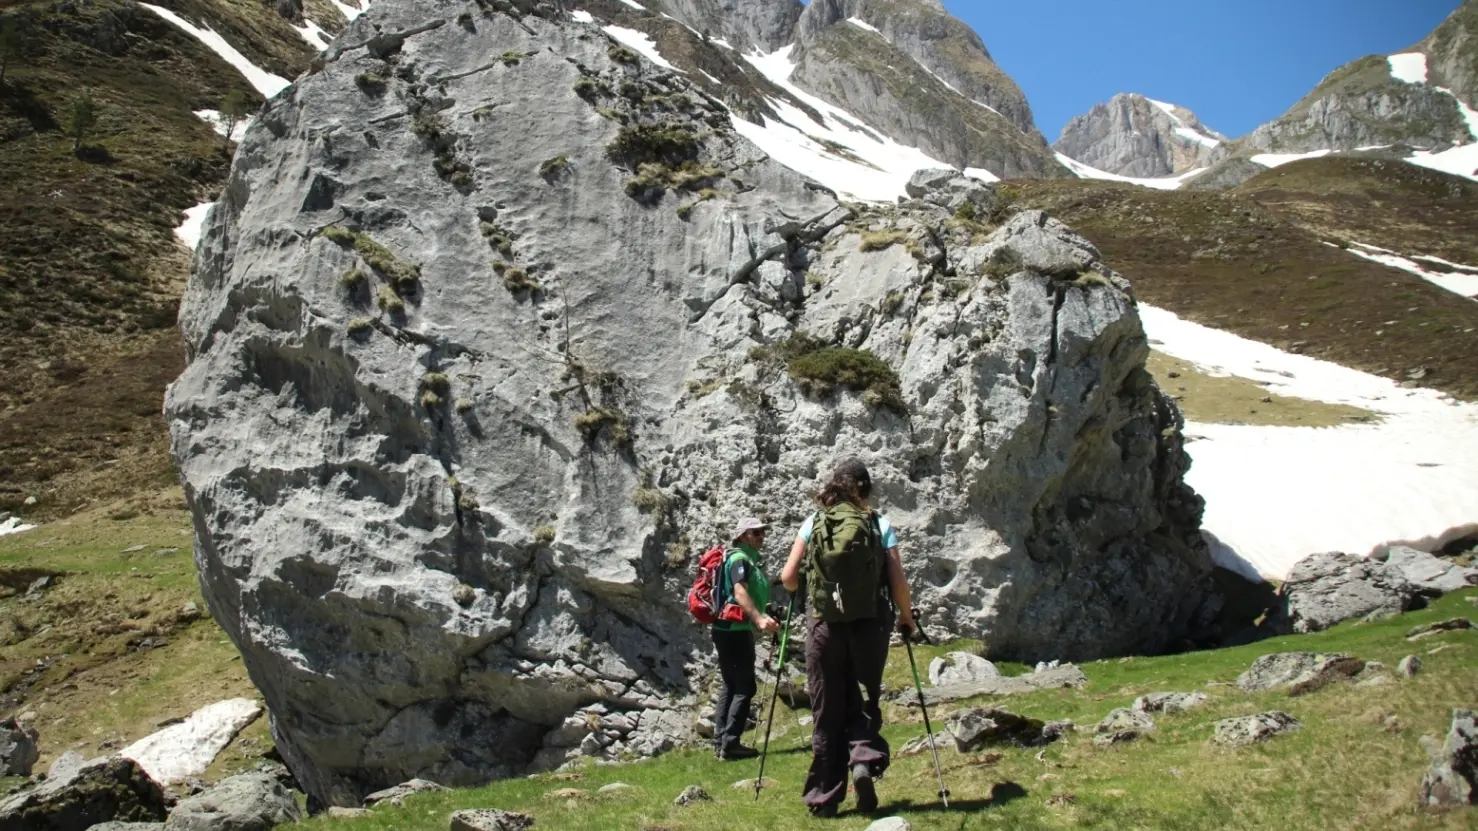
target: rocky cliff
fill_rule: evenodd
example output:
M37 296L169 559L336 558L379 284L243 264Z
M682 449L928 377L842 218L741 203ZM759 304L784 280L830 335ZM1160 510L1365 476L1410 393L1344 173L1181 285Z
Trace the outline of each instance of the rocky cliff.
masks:
M1415 48L1427 56L1431 83L1447 88L1470 107L1478 108L1478 0L1464 0L1463 4L1456 10L1430 35Z
M1181 107L1152 100L1137 94L1119 94L1106 103L1097 105L1088 113L1074 118L1064 128L1053 150L1099 170L1121 175L1145 178L1169 176L1211 166L1228 155L1227 138L1204 126L1192 112Z
M773 52L792 42L797 23L805 7L797 0L659 0L654 5L701 33L725 40L738 51L746 53L756 50L765 53Z
M352 804L369 791L419 775L454 785L551 767L581 755L617 759L659 752L685 740L710 667L704 631L687 623L681 600L697 552L740 514L759 513L788 528L802 520L819 475L841 456L858 454L872 467L879 496L903 534L906 567L933 625L986 638L993 654L1021 659L1090 657L1163 649L1215 613L1197 496L1185 486L1180 416L1142 367L1148 351L1130 288L1081 237L1036 211L1002 225L991 189L949 173L920 177L909 205L858 213L764 156L733 131L728 112L685 80L544 5L423 0L378 0L295 86L273 99L243 140L225 191L207 223L180 315L191 364L167 395L173 447L195 522L202 591L270 706L278 749L317 803Z

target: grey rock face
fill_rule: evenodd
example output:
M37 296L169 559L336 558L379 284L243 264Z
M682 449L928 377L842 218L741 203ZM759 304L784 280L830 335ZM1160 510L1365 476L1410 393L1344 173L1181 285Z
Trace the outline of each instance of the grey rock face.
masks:
M1273 624L1277 631L1305 633L1325 629L1342 621L1377 612L1399 613L1411 609L1417 598L1417 590L1397 567L1374 560L1335 552L1312 555L1298 562L1290 571L1280 591L1280 601Z
M1031 746L1042 743L1044 722L1021 716L1002 709L990 707L978 707L952 713L945 720L946 730L954 741L955 748L961 752L971 752L993 744L1012 744L1022 746Z
M1466 0L1418 46L1419 50L1427 55L1429 82L1449 89L1470 106L1478 105L1478 63L1473 59L1478 52L1478 5L1471 0Z
M1116 708L1095 726L1095 745L1106 746L1135 740L1154 731L1155 727L1153 719L1142 710L1123 708Z
M1233 747L1243 747L1300 728L1301 722L1284 712L1272 711L1249 716L1225 719L1215 722L1213 740L1218 743Z
M39 759L38 732L21 724L12 716L0 720L0 775L9 776L30 776L35 763Z
M766 53L773 52L791 42L797 24L805 7L797 0L659 0L658 6L700 32L708 32L712 37L723 38L740 52L748 53L756 48Z
M960 216L966 211L981 218L989 217L997 208L998 200L995 189L978 179L964 175L954 169L918 170L904 189L909 198L920 199L947 210L953 215ZM968 203L969 209L963 208Z
M1143 96L1135 94L1118 94L1106 103L1097 104L1087 113L1070 120L1053 146L1056 151L1099 170L1134 177L1165 177L1212 165L1229 155L1226 137L1205 127L1193 113L1178 106L1168 113Z
M944 703L988 695L1010 695L1027 693L1045 689L1079 688L1087 684L1087 678L1077 666L1069 665L1041 672L1019 676L994 678L982 681L950 684L933 688L926 693L925 700L926 704ZM918 696L915 690L907 689L898 696L897 701L904 706L919 706Z
M454 812L450 818L450 831L522 831L534 827L535 820L527 814L491 809L480 810L465 810Z
M274 777L260 774L244 774L228 778L203 792L180 801L170 813L165 825L166 831L263 831L302 819L303 815L291 792Z
M1319 86L1283 116L1260 127L1237 143L1239 152L1299 153L1323 149L1346 151L1366 147L1400 144L1432 148L1473 142L1454 98L1426 84L1408 84L1393 79L1385 56L1372 56L1352 62L1330 74Z
M1455 563L1418 550L1402 546L1393 546L1377 558L1398 569L1406 579L1424 593L1438 595L1478 585L1478 569L1460 566Z
M1364 668L1365 662L1346 653L1325 654L1302 652L1290 652L1260 656L1248 670L1238 677L1236 685L1244 691L1255 692L1288 687L1290 695L1313 691L1331 682L1352 677Z
M30 829L37 828L53 831L85 831L95 825L115 821L144 823L163 820L166 813L164 792L133 760L112 756L54 770L40 786L0 802L0 828Z
M934 658L929 665L928 672L930 683L935 686L946 684L976 682L1000 677L1000 673L990 661L973 654L964 652L950 652L947 656Z
M451 0L379 0L324 54L324 67L272 101L242 143L228 188L209 220L180 317L192 360L167 400L174 450L199 529L196 556L209 609L235 643L272 713L274 738L298 780L322 804L358 805L365 794L417 777L462 786L593 756L612 760L664 751L688 740L712 646L682 608L693 556L745 512L797 526L819 476L842 454L863 457L903 542L916 595L961 635L985 635L1001 656L1095 656L1156 648L1191 629L1210 590L1211 565L1199 533L1200 499L1185 486L1179 414L1142 369L1148 350L1129 288L1077 234L1039 214L1025 214L981 240L929 201L856 216L730 132L726 114L677 75L628 58L587 26L495 13L461 27ZM826 345L867 350L898 377L896 389L849 390L791 379L784 361L759 356L799 332ZM381 95L360 90L355 76L370 69L392 78ZM864 232L905 241L863 251ZM639 110L617 91L628 85L649 103ZM516 66L486 56L524 53Z
M1163 692L1140 696L1131 705L1132 710L1143 713L1159 713L1172 714L1187 711L1201 706L1209 700L1206 694L1199 692L1184 693L1174 692Z
M1450 731L1441 749L1434 753L1432 766L1422 780L1419 793L1420 804L1431 806L1478 805L1478 717L1470 710L1454 709Z

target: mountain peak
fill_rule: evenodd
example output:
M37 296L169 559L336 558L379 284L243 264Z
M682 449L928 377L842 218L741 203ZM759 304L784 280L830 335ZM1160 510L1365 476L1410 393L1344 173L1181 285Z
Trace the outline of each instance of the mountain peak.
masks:
M1065 126L1059 139L1053 146L1057 152L1102 171L1126 176L1147 178L1169 176L1208 166L1226 156L1227 137L1206 127L1193 112L1186 108L1133 93L1119 93L1108 102L1095 105L1089 113L1074 118Z

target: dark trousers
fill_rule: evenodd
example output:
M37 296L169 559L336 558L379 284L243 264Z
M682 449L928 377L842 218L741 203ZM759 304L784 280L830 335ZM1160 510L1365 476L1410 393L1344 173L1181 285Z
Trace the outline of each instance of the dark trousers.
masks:
M880 691L892 624L891 615L876 618L845 623L827 623L812 619L806 645L807 686L811 698L814 723L812 740L813 760L804 784L803 801L809 806L840 804L846 798L849 769L856 764L867 764L873 776L880 776L889 765L889 748L881 733Z
M727 631L715 628L712 632L723 684L715 709L714 747L720 751L738 744L749 718L751 703L758 689L755 668L755 645L753 631Z

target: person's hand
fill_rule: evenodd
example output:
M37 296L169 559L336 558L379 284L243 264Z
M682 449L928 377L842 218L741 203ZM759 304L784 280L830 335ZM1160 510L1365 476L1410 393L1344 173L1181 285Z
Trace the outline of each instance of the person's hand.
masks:
M761 615L759 619L756 621L755 625L761 632L768 633L776 633L781 629L780 624L773 618L768 615Z
M912 615L911 611L904 611L900 616L896 626L898 630L906 640L912 640L915 636L917 629L917 625Z

